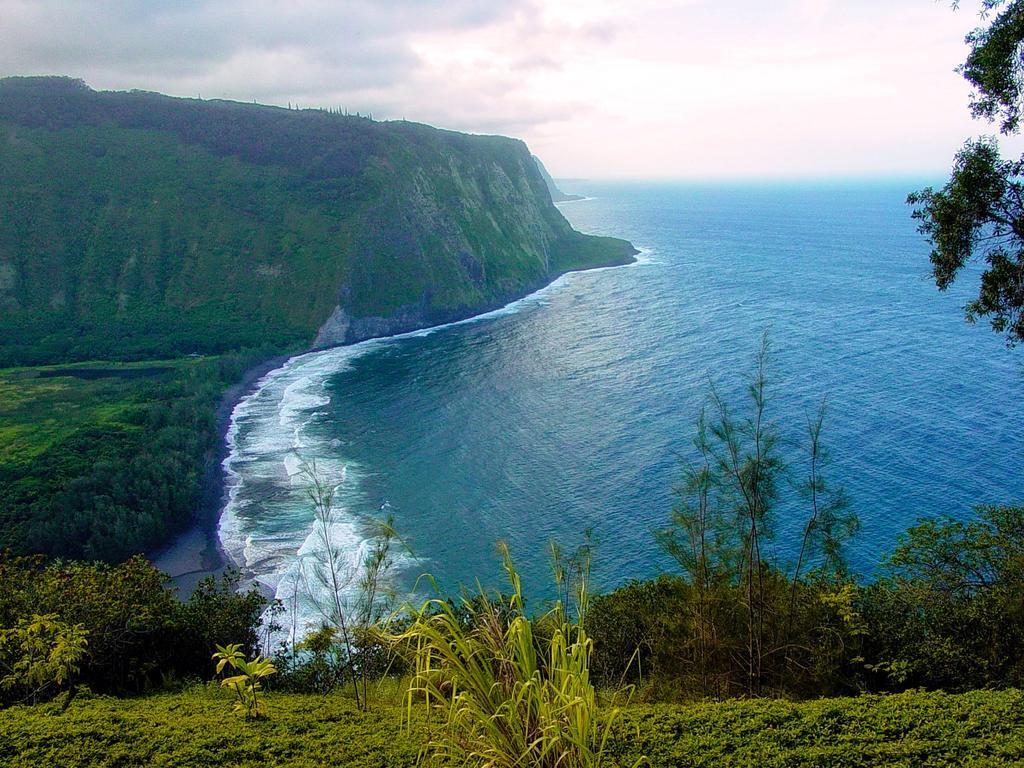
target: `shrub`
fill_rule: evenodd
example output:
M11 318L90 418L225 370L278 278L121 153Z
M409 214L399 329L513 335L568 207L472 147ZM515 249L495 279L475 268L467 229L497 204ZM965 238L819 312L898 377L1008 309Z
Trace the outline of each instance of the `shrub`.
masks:
M58 623L81 627L89 639L88 655L82 662L79 680L98 692L130 693L148 690L172 678L210 678L210 654L215 646L240 638L247 654L255 651L257 642L256 629L265 600L256 592L237 593L237 575L229 574L222 580L207 579L186 603L180 602L166 585L166 577L140 556L117 565L54 562L46 564L35 558L14 558L0 555L0 628L14 628L34 614L52 615Z
M1024 508L990 506L978 508L978 518L968 524L947 518L924 521L908 530L888 560L883 578L865 588L859 604L867 623L865 653L873 687L887 689L921 687L963 690L979 687L1018 686L1024 683Z
M10 700L35 703L42 698L54 695L72 682L86 653L88 633L81 624L71 625L58 621L55 615L37 615L19 621L17 627L0 630L0 694ZM65 704L69 704L75 690L72 686Z
M500 547L512 591L507 606L483 594L479 600L464 599L463 606L472 618L468 625L448 600L430 600L417 610L407 631L393 638L397 644L412 643L415 648L415 673L408 694L409 714L418 697L447 709L447 724L429 739L425 750L446 764L503 768L526 765L568 768L588 768L602 764L607 736L617 710L599 711L597 694L590 678L591 643L582 620L572 621L560 601L546 616L533 622L524 612L520 581L506 547ZM579 615L586 614L586 583L579 590ZM549 638L541 640L534 628L540 623L548 624Z

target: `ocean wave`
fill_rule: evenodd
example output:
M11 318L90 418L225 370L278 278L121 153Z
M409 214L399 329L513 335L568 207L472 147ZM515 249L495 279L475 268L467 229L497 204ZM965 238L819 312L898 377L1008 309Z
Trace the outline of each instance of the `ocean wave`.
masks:
M348 575L357 571L373 544L373 529L369 517L356 511L366 503L359 493L360 468L344 455L344 444L335 437L316 433L315 424L331 401L327 387L331 377L349 368L354 360L377 349L458 326L495 319L547 303L551 295L580 273L567 273L536 292L492 311L454 322L297 356L261 378L252 392L241 400L232 412L226 438L228 452L223 464L228 495L219 521L218 534L225 553L249 580L289 607L294 602L299 630L322 620L322 606L328 598L314 576L325 531L320 528L308 495L304 467L315 464L317 473L335 484L334 502L326 532L333 549L339 553L339 568ZM354 601L357 588L354 576L342 591L341 600ZM411 556L397 557L398 570L409 570L418 563Z

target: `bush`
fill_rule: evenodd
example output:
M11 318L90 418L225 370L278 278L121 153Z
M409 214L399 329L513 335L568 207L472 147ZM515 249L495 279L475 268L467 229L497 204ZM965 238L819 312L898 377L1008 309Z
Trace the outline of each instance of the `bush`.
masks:
M241 640L248 654L255 650L259 618L265 601L257 592L236 593L237 578L230 575L219 583L211 579L203 583L188 602L182 604L166 586L166 577L140 556L119 565L57 562L46 564L37 559L0 556L0 581L6 588L0 592L0 628L16 627L32 614L50 614L61 623L80 627L88 636L88 655L82 664L80 680L95 691L129 693L148 690L173 678L210 678L214 669L209 657L215 645Z
M561 601L542 618L532 620L525 615L519 578L505 546L501 545L504 565L512 589L509 604L497 603L487 596L462 602L471 617L470 623L445 600L430 600L414 615L408 630L392 638L397 645L414 647L415 671L407 698L410 711L417 700L440 705L447 713L447 723L428 739L426 750L444 764L509 768L525 765L570 768L592 768L602 764L608 730L618 710L598 708L597 693L590 680L591 642L584 627L586 608L586 582L579 584L578 621L571 620Z
M793 617L786 630L793 646L764 660L763 674L777 683L773 691L803 698L867 690L896 692L917 688L963 691L977 688L1018 687L1024 684L1024 507L982 507L975 521L967 523L947 519L927 520L910 529L887 560L881 577L866 584L813 571L792 593L785 578L776 572L764 571L765 637L779 636L781 617ZM664 576L652 581L634 582L593 600L586 624L595 644L594 673L599 683L642 682L645 694L658 701L727 696L742 690L746 628L742 620L728 620L742 608L746 595L742 585L718 585L704 597L715 618L713 642L698 650L696 591L685 578Z
M742 611L746 594L743 585L720 585L704 595L705 607L714 611L713 634L704 637L698 630L697 591L681 576L662 576L653 580L631 582L622 588L593 598L586 625L594 641L594 677L600 685L636 684L645 700L680 701L709 697L724 698L745 693L747 669L743 653L748 637ZM786 631L792 645L762 659L762 676L774 684L765 693L805 696L835 695L859 690L861 667L859 657L863 623L857 611L858 588L853 583L813 574L799 584L793 601L789 581L781 574L765 569L763 576L766 637L780 637Z
M906 533L888 560L884 577L862 590L859 605L866 622L865 650L872 688L891 689L922 687L956 690L997 686L1018 686L1024 683L1024 508L1020 507L979 507L977 520L965 523L946 518L921 522Z
M799 703L761 700L677 706L630 706L623 709L606 747L607 768L632 765L640 754L648 756L650 768L750 768L862 768L869 766L1000 768L1024 765L1024 694L1018 691L979 691L958 695L912 692L895 696L866 696ZM308 768L330 766L349 768L411 768L419 764L420 746L429 729L425 707L414 707L409 727L403 727L403 709L395 704L361 713L345 695L315 696L273 693L266 695L267 719L254 724L229 714L230 693L213 686L198 686L182 692L125 699L80 696L64 716L54 717L56 705L0 709L0 764L12 768L59 766L66 768L141 768L158 765L215 768Z

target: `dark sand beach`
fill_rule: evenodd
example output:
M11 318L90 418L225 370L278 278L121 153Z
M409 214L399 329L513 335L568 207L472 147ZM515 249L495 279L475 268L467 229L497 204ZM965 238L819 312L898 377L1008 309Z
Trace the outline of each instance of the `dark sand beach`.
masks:
M223 463L227 456L228 448L226 439L232 412L241 399L253 391L266 374L284 364L291 356L285 355L272 358L248 369L241 379L225 391L217 408L218 440L215 450L208 458L204 471L200 502L192 525L180 534L166 547L149 554L151 561L162 571L167 574L178 589L180 597L187 598L203 578L223 573L228 563L218 539L217 527L226 492Z

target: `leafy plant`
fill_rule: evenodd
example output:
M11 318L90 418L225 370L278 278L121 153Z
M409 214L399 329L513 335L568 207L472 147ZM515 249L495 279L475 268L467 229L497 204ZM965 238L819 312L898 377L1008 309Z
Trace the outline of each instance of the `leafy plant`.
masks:
M234 711L244 713L245 719L256 719L263 716L258 694L262 687L262 680L276 673L276 668L270 660L258 655L251 660L246 660L241 644L230 644L226 646L217 646L217 651L212 658L217 662L216 673L220 675L227 666L239 673L221 680L221 686L233 689L237 697Z
M21 620L16 627L0 631L0 690L22 694L20 700L36 703L41 696L68 686L79 671L81 663L87 652L87 632L81 624L72 625L59 621L55 614L40 615L35 613L31 618ZM65 705L69 704L75 691L71 686Z
M907 202L914 206L913 218L932 247L930 257L935 284L943 291L953 284L970 261L985 261L977 296L964 306L967 321L988 318L994 331L1005 334L1008 346L1024 341L1024 197L1024 159L1003 158L997 139L991 136L967 140L954 157L949 180L939 191L930 186L908 195ZM970 110L973 117L996 122L1002 136L1019 136L1024 93L1024 80L1021 76L1021 47L1024 42L1024 5L1018 0L982 0L981 11L982 25L967 36L971 51L959 71L973 88Z
M414 648L415 672L407 696L407 718L412 719L414 701L423 699L448 711L444 728L430 736L424 751L446 765L508 767L528 766L583 768L601 765L610 730L618 709L601 710L590 676L592 643L583 626L587 605L586 581L578 585L578 618L571 620L561 600L545 615L534 621L525 614L520 579L504 543L499 548L512 592L507 597L463 596L461 608L441 599L427 600L415 613L407 630L391 639L398 644L409 644ZM550 635L542 638L538 626L550 627Z

